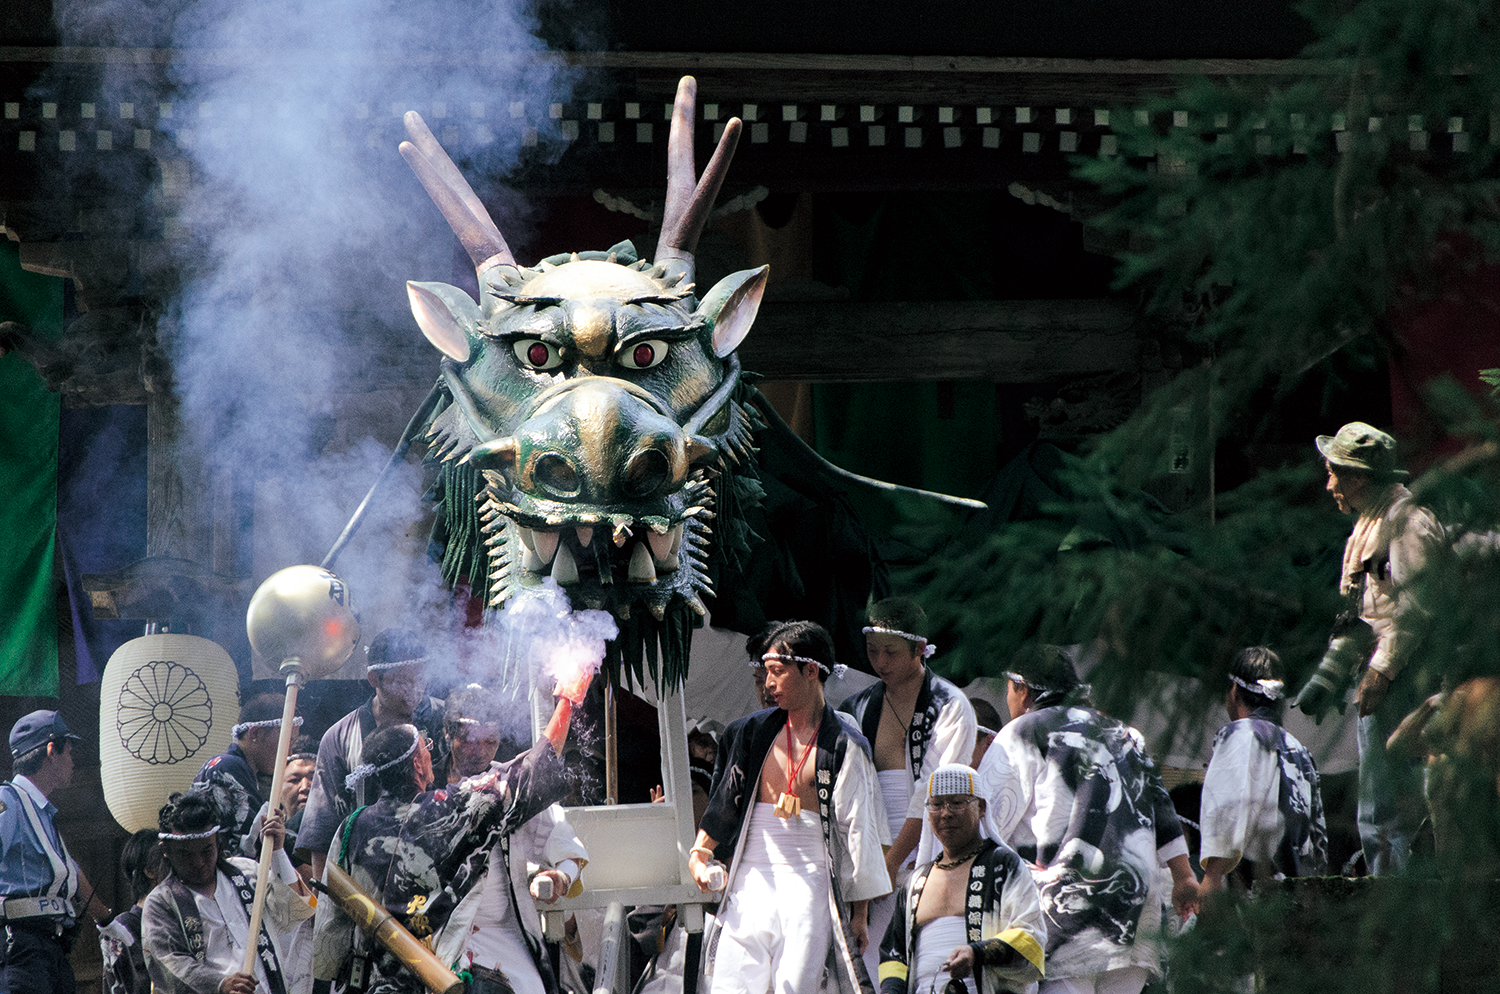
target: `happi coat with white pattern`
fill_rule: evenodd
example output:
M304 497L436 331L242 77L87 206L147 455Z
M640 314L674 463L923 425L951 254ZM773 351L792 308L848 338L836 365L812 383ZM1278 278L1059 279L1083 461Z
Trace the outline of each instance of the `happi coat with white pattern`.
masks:
M1173 857L1187 852L1180 823L1140 732L1087 706L1063 704L1031 711L1010 721L990 748L1004 748L1020 792L1013 810L993 827L1024 859L1033 862L1047 928L1047 976L1050 981L1139 965L1156 974L1161 969L1155 934L1160 930L1163 892L1162 867Z
M1322 875L1327 872L1327 834L1316 766L1310 752L1278 723L1271 708L1258 708L1245 718L1227 723L1217 733L1202 792L1200 860L1216 857L1257 864L1254 872L1289 877Z

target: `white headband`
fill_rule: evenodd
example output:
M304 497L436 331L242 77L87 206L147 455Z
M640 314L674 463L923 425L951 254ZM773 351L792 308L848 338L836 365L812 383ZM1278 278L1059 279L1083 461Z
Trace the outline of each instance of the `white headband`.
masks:
M929 658L937 652L935 645L922 636L886 627L871 625L862 628L862 633L867 634L875 633L895 635L908 641L925 643L922 653L923 658Z
M400 667L425 664L427 660L426 656L373 664L366 663L366 672L381 672Z
M203 839L219 834L221 829L217 826L205 831L197 833L181 833L159 832L157 837L161 840L180 841Z
M1267 698L1273 701L1281 699L1284 695L1284 681L1272 679L1261 679L1252 684L1232 674L1230 678L1232 682L1250 692Z
M1034 682L1028 679L1019 673L1014 671L1007 671L1004 675L1012 682L1021 683L1033 690L1039 692L1046 692L1053 689Z
M829 673L833 679L841 679L848 669L847 665L839 663L834 665L831 669L828 665L812 658L768 651L761 658L759 662L752 660L750 664L752 668L761 665L768 661L791 662L802 664L814 663L823 673Z
M361 764L355 767L345 778L345 786L351 791L355 789L361 781L368 777L398 765L409 759L414 753L416 748L422 737L420 732L412 725L396 726L411 729L413 737L412 743L405 752L396 758L381 765L367 764Z
M236 724L231 729L232 737L236 738L245 732L260 727L279 727L282 722L282 718L275 718ZM294 718L294 727L300 727L305 720L301 715Z

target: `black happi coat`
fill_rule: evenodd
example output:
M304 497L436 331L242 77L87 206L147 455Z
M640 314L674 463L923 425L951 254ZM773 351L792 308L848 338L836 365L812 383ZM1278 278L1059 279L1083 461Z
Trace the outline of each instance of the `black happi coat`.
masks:
M826 704L817 735L814 777L818 796L818 809L830 877L830 913L834 919L834 942L829 953L833 989L845 992L872 988L861 958L853 954L847 922L850 902L880 897L891 890L880 847L890 842L868 742L854 727ZM709 801L699 827L717 842L716 856L731 867L725 895L733 893L750 812L757 801L762 767L778 735L784 734L788 712L775 708L759 711L730 724L721 738Z

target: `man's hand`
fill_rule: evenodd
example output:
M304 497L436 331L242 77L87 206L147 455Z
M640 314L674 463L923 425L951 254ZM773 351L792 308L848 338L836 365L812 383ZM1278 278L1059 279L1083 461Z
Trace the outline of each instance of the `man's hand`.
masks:
M270 838L273 842L273 850L282 848L285 838L285 816L279 807L269 812L265 818L261 833L261 838Z
M1209 856L1201 862L1206 873L1198 886L1198 898L1201 906L1207 903L1213 894L1225 889L1225 876L1238 861L1220 857Z
M955 949L941 968L955 979L963 979L974 973L975 958L972 948L966 944Z
M1366 717L1378 710L1388 694L1392 681L1373 668L1368 668L1365 673L1358 687L1356 695L1359 717Z
M868 901L861 901L850 906L850 930L856 956L863 956L869 942L868 919Z
M651 803L663 803L666 801L663 785L658 785L650 789L649 794Z
M532 879L532 894L534 899L540 900L546 904L554 904L565 895L571 884L567 876L561 871L554 869L544 869L535 874ZM536 898L536 882L542 879L550 879L552 883L551 897L547 898Z
M693 881L699 886L700 892L707 893L710 889L710 862L699 850L695 850L689 854L688 865Z
M1199 884L1186 854L1180 854L1171 858L1167 864L1173 878L1172 897L1172 905L1179 918L1183 920L1198 912L1200 907Z
M221 982L218 989L222 994L255 994L256 982L253 974L235 973L226 976Z

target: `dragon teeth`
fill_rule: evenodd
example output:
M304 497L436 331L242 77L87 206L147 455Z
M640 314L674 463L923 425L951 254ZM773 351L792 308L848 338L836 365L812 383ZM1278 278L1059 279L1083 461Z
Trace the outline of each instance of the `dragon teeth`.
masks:
M650 546L653 557L658 561L664 560L671 552L672 538L670 533L664 534L658 534L654 531L648 531L645 537Z
M546 564L540 559L532 549L523 547L521 561L522 567L529 572L536 573L540 573L544 568Z
M592 540L594 530L592 526L577 526L576 533L580 545L584 548L588 548Z
M629 582L635 582L656 583L657 577L651 554L646 543L637 543L632 553L627 575Z
M680 521L670 532L672 539L669 552L674 555L678 553L681 547L684 530L684 525Z
M576 561L566 545L557 545L556 554L552 562L552 569L551 576L560 585L577 583L579 579Z
M539 530L532 533L533 547L537 556L544 564L552 562L559 547L560 533L553 531L543 531Z
M521 542L525 549L535 553L536 549L532 535L532 530L518 525L517 529Z

